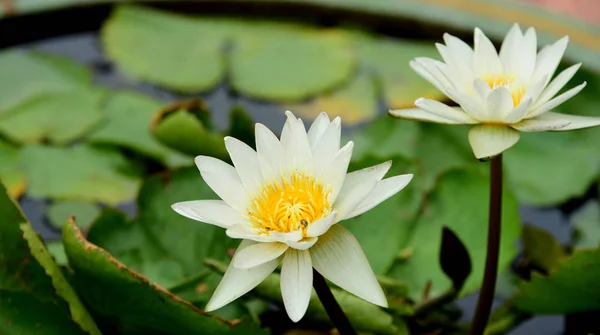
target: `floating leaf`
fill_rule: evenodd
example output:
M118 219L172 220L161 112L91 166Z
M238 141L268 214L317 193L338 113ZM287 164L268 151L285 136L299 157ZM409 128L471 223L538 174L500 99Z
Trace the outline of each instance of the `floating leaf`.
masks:
M534 266L547 273L556 267L562 258L565 257L565 253L562 247L550 232L534 226L528 225L523 226L523 251L525 256Z
M37 234L32 228L29 223L23 223L20 227L23 232L23 236L27 242L33 256L44 269L47 275L52 279L52 283L58 295L68 303L73 321L80 325L83 330L92 335L101 335L100 331L97 327L94 321L77 295L63 274L61 270L54 261L52 257Z
M55 263L60 266L67 266L68 264L68 260L65 252L64 247L61 241L50 241L46 242L46 248L50 254L51 254L54 259Z
M420 134L420 128L419 123L408 120L393 119L387 115L383 115L356 132L348 138L354 142L353 156L353 160L359 161L367 157L371 157L384 160L393 157L401 157L407 160L411 160L415 158L417 145Z
M88 202L74 201L67 201L63 202L57 202L50 205L47 210L46 216L50 224L59 230L67 221L71 216L75 216L77 224L83 229L86 229L94 220L100 212L99 206Z
M46 146L34 145L24 147L22 154L22 165L25 169L28 181L28 195L39 198L46 197L64 200L98 201L112 204L116 204L133 199L138 189L139 183L138 179L133 172L130 164L122 155L115 151L82 145L69 148L58 148Z
M575 213L573 215L571 219L572 220L576 235L575 242L576 240L575 246L579 248L596 247L600 244L600 204L595 200L589 202Z
M9 109L23 103L29 99L42 95L57 93L67 93L76 88L89 84L92 76L88 73L84 75L86 70L65 60L59 60L55 57L20 51L9 50L0 52L0 115Z
M242 326L234 327L226 322L199 310L189 303L178 298L156 284L150 283L148 279L130 270L104 250L85 240L75 223L71 221L63 227L63 241L70 264L74 271L73 282L85 300L99 315L109 318L127 326L134 327L146 332L158 332L166 334L186 334L190 333L213 334L262 334L263 332L255 329L249 333L247 328Z
M522 311L538 314L566 314L600 309L600 292L597 288L598 280L600 276L600 248L577 250L570 256L559 262L557 267L546 276L536 273L532 273L531 281L522 285L521 290L514 298L515 305Z
M78 334L84 333L81 329L71 318L67 305L56 295L51 278L44 273L44 269L32 254L20 228L22 224L27 224L27 220L22 214L19 208L7 194L5 189L0 183L0 265L0 318L0 332L4 334L45 334L49 335ZM43 246L39 244L33 252L39 253ZM51 266L51 264L44 264L44 266Z
M170 166L177 166L188 165L192 163L192 159L176 152L164 146L155 139L150 132L151 121L156 113L164 104L159 101L153 99L134 92L119 92L111 95L105 107L105 112L108 119L106 123L94 133L89 136L90 141L96 143L108 144L120 146L128 148L158 160Z
M382 334L399 334L397 335L409 334L405 324L399 319L395 325L393 318L382 309L359 298L345 291L333 288L332 292L335 298L355 329L361 331L370 332L374 332ZM282 304L282 297L280 289L280 275L277 273L272 273L252 291L256 295L271 301L276 301ZM312 292L306 317L331 325L330 320L316 294ZM227 269L227 265L215 260L207 259L206 263L210 265L214 270L220 273L224 273Z
M382 90L385 99L391 108L409 108L414 107L414 101L421 97L439 100L445 98L444 94L424 79L408 66L409 62L417 57L427 57L437 59L441 58L432 42L419 42L403 39L396 39L362 35L357 34L356 41L357 52L360 64L375 75Z
M222 135L212 132L205 121L206 109L203 105L194 105L184 109L164 110L155 115L152 127L152 133L163 144L173 149L186 154L195 156L200 155L204 155L222 158L228 157L225 147Z
M342 85L348 81L354 72L355 64L354 56L351 51L351 44L347 34L336 30L321 30L305 27L274 23L268 24L264 22L264 26L257 30L250 28L249 32L236 39L230 58L231 74L231 84L235 90L249 97L285 101L299 101L313 96L324 91L333 89Z
M222 51L227 35L220 34L219 23L211 20L200 21L183 16L135 6L119 6L105 23L102 29L101 37L107 53L128 74L138 79L145 80L172 88L179 91L192 92L208 90L220 82L225 74L225 59Z
M321 95L307 104L293 105L287 108L308 119L314 119L323 111L327 112L330 118L340 116L345 124L351 125L371 119L375 117L378 111L378 96L372 79L366 75L359 75L353 79L346 85L332 92Z
M473 170L449 172L441 178L437 187L428 200L422 214L417 223L407 246L412 249L412 253L407 259L397 263L389 274L400 279L410 287L410 296L417 301L427 282L432 281L431 295L435 296L447 291L452 285L438 264L442 227L447 226L453 230L467 248L472 260L472 273L467 280L462 292L464 294L471 292L480 286L483 275L485 259L488 214L489 178ZM515 244L520 232L520 220L517 210L517 203L513 196L505 189L503 199L502 228L499 268L502 269L508 266L517 252Z
M25 175L19 167L20 155L20 150L16 147L4 141L0 140L0 161L2 162L0 165L0 181L5 184L11 197L17 198L22 195L25 190L26 179Z

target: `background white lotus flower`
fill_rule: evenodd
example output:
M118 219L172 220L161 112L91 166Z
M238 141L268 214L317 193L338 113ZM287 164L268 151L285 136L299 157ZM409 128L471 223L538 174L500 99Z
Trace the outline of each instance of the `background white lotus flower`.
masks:
M312 289L313 267L322 275L340 287L374 304L387 307L386 298L356 238L347 229L335 223L362 214L403 189L413 177L408 174L382 179L391 166L391 161L346 174L354 145L350 142L340 149L341 123L339 117L331 121L325 113L321 113L307 132L302 121L287 111L287 118L280 140L263 124L256 124L256 151L236 138L226 137L225 143L234 166L210 157L198 156L195 161L204 180L222 200L201 200L176 203L172 206L175 211L186 217L225 228L229 237L243 239L223 278L206 307L207 311L218 309L251 290L266 278L283 261L281 272L281 289L285 308L290 318L296 322L305 315Z
M447 124L477 124L469 131L469 141L476 157L480 159L488 159L501 153L515 144L519 140L520 132L563 131L600 125L600 118L579 116L555 113L550 111L572 97L584 88L585 82L555 97L555 96L573 76L582 64L574 65L566 69L550 81L557 68L569 41L567 35L551 45L545 46L537 53L537 38L534 28L529 28L524 34L516 23L507 34L498 53L492 43L479 28L475 28L473 49L463 41L449 34L444 35L445 44L435 44L444 62L428 58L417 58L410 62L411 67L423 77L442 91L461 107L451 107L434 100L419 98L414 102L418 109L393 110L390 114L397 117Z

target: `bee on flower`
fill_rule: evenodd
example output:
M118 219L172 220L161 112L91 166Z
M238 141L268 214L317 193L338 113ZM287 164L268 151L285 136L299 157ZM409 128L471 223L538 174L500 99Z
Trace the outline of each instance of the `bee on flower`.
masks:
M536 31L530 27L524 34L516 23L506 35L499 52L479 28L474 30L474 48L450 34L444 34L445 44L435 44L444 62L424 57L415 59L409 63L415 71L461 107L451 107L434 100L420 98L415 101L416 109L392 110L390 114L397 117L446 124L469 124L476 125L469 130L469 141L476 158L485 160L500 154L517 143L521 132L564 131L600 125L600 118L556 113L552 110L581 91L586 86L585 82L556 96L578 70L581 64L575 64L563 71L551 80L567 47L568 37L564 37L553 44L543 47L538 53Z
M364 213L403 189L413 177L409 174L383 178L391 166L391 161L347 174L353 148L353 141L340 148L341 134L341 122L339 117L331 121L325 112L320 114L307 132L303 123L290 112L286 112L287 118L279 140L267 127L259 123L255 127L256 151L244 143L232 137L225 137L225 144L234 166L212 157L199 156L194 159L203 179L222 200L199 200L176 203L172 207L177 213L192 219L225 228L229 237L242 240L225 274L206 307L207 311L215 310L235 300L258 285L281 264L281 290L285 308L291 320L295 322L303 317L307 309L312 290L313 268L336 285L365 300L387 308L387 300L356 238L345 228L337 223Z

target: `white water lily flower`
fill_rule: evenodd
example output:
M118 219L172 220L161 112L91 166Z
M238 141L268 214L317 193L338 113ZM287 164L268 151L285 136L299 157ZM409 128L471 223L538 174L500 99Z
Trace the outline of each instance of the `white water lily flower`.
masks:
M584 88L585 82L555 97L555 96L573 76L582 64L573 65L562 72L550 81L557 68L567 46L568 40L566 36L551 45L545 46L537 53L537 40L534 28L529 28L524 34L516 23L507 34L498 53L491 42L480 29L475 28L473 49L463 41L449 34L444 35L445 44L435 44L444 62L437 61L429 58L417 58L410 62L411 67L423 77L442 91L461 107L450 107L437 101L423 98L416 99L417 109L394 110L389 113L397 117L447 124L476 124L469 132L469 141L477 159L487 159L496 156L514 145L519 140L520 132L563 131L590 127L600 125L600 118L569 115L550 111L572 97Z
M283 262L281 273L281 289L285 308L291 320L295 322L301 319L306 311L312 290L313 268L336 285L374 304L387 307L386 298L356 238L345 228L335 223L364 213L403 189L413 177L408 174L382 179L391 166L391 161L347 174L353 147L352 141L340 148L341 122L339 117L331 121L325 113L320 114L307 132L302 121L287 111L287 118L280 140L263 124L256 124L256 151L236 138L226 137L225 143L234 166L210 157L198 156L195 161L204 180L222 200L201 200L176 203L172 207L178 213L189 218L225 228L228 236L242 240L223 278L206 307L207 311L215 310L231 302L257 286Z

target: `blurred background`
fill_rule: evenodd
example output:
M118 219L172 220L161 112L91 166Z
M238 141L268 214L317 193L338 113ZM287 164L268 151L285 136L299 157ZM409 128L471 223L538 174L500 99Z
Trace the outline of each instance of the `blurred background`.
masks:
M487 163L476 162L467 143L466 129L391 119L385 112L391 108L409 108L418 97L446 98L409 68L408 60L422 56L439 59L434 45L447 31L472 44L473 27L479 27L498 44L514 22L537 28L539 48L569 34L570 42L562 68L583 61L583 66L567 88L586 80L589 84L582 93L560 107L560 112L600 116L600 3L596 0L447 1L387 0L356 1L328 0L117 1L71 0L0 0L0 178L60 264L67 266L60 230L69 215L74 215L90 241L107 250L127 266L202 308L220 277L192 281L191 290L183 285L208 268L203 263L207 257L228 261L227 249L236 245L224 241L222 231L187 220L169 211L171 202L212 197L193 166L193 156L203 154L228 159L221 138L230 134L253 145L253 122L263 122L275 132L281 129L288 108L309 123L321 110L343 118L345 139L356 143L352 169L393 158L393 173L414 173L416 177L410 187L378 209L344 224L356 234L376 272L402 286L393 314L396 333L450 333L471 319L483 268L487 206ZM506 192L498 305L514 310L512 321L497 334L576 334L583 325L596 323L600 296L578 290L597 280L591 273L588 281L558 283L573 290L562 297L595 301L582 307L565 307L559 294L552 302L543 301L533 293L515 306L512 299L532 276L549 275L571 259L573 250L597 247L600 240L600 214L598 202L600 128L570 133L523 134L522 141L505 155ZM411 310L420 301L444 294L452 284L437 264L442 225L450 225L469 249L474 268L456 304L433 317L414 320ZM323 330L315 315L295 326L282 321L282 311L260 296L220 312L227 319L249 315L277 333L290 333L291 328ZM116 212L120 219L105 219Z

